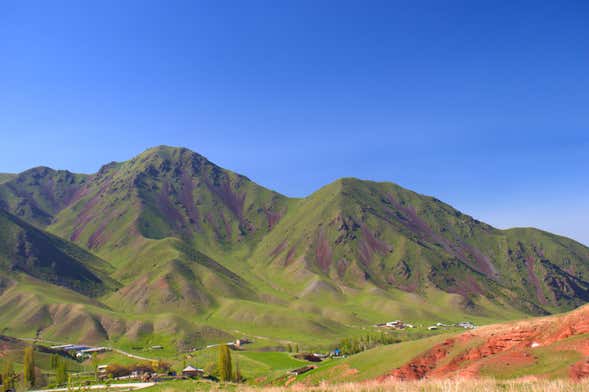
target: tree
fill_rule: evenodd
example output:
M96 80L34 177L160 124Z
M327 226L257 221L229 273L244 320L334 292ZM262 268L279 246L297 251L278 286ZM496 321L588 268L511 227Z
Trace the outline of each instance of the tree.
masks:
M239 360L240 359L236 358L235 365L235 370L233 379L234 381L239 383L242 382L243 378L240 371Z
M62 385L66 383L67 379L67 365L65 359L59 357L57 361L55 372L55 374L56 384L61 386Z
M219 350L218 367L219 377L221 381L231 381L233 375L232 370L231 353L229 347L226 345L220 345Z
M3 392L10 390L14 390L16 377L12 363L6 358L3 366L1 376L2 388L0 388L0 391Z
M98 358L96 352L95 352L93 353L92 354L91 361L94 374L96 382L97 380L98 382Z
M287 351L290 353L292 353L293 349L292 345L289 343L287 346Z
M35 370L34 355L34 351L32 346L27 346L24 351L23 370L23 378L26 386L31 387L35 386Z
M160 360L153 360L151 363L151 368L153 372L158 372L159 370L160 364Z

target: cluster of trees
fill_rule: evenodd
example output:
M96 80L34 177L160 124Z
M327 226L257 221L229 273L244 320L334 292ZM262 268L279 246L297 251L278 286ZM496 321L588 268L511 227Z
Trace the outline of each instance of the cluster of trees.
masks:
M4 362L0 376L0 384L3 386L0 388L0 392L5 392L9 390L14 390L16 382L18 377L14 370L12 363L7 359Z
M228 345L219 345L218 362L218 367L217 365L218 376L220 380L225 382L228 381L239 382L244 381L240 371L239 366L239 362L236 362L234 369L231 356L231 351Z
M289 343L287 346L287 351L290 353L298 353L300 352L300 348L298 344L293 345Z
M36 383L34 352L32 345L24 348L23 369L22 380L26 389L34 387ZM5 392L9 390L14 390L18 380L19 380L19 376L15 372L12 362L7 358L5 358L0 376L0 383L2 386L0 389L1 392Z
M0 375L0 392L5 392L10 390L14 391L18 385L28 389L37 386L44 381L38 379L38 370L35 366L35 360L34 349L31 345L24 348L23 363L23 370L22 375L18 375L14 370L14 364L7 358L5 358ZM55 375L55 385L64 385L68 382L67 371L67 359L55 354L50 357L50 365Z
M54 354L51 358L51 368L55 373L55 381L56 385L60 386L66 384L67 380L67 364L66 360L62 357L58 355Z
M349 355L355 354L380 345L387 345L401 342L401 340L394 336L384 333L374 335L368 334L364 336L349 338L345 338L341 340L338 346L339 349L342 354Z

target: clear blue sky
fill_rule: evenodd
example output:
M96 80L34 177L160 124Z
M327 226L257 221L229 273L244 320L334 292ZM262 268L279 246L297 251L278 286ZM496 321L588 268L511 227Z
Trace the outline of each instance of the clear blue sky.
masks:
M187 146L223 166L244 174L261 184L291 196L303 196L342 176L392 181L422 193L433 195L497 227L536 226L589 243L589 1L268 1L47 1L3 0L0 4L0 171L17 172L33 166L44 165L80 172L94 172L107 161L128 159L148 147L161 144Z

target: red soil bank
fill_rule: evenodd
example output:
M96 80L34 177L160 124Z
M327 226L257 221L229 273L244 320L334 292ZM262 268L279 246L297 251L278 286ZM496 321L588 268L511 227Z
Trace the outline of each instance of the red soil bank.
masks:
M535 362L534 349L547 346L553 351L569 350L576 351L583 356L589 356L589 305L567 314L517 322L487 326L463 334L439 344L400 367L378 378L381 382L388 379L409 380L429 378L477 377L482 366L510 366L515 367L531 365ZM589 357L570 367L568 373L571 378L577 380L589 376ZM579 336L572 341L564 340L574 336Z

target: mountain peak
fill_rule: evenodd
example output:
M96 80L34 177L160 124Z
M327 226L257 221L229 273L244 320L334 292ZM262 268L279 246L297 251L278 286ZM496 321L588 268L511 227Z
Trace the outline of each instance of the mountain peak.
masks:
M200 154L185 147L175 146L162 145L158 145L147 149L137 156L136 158L143 157L143 158L157 156L168 158L187 156L194 156L206 159L205 157Z

